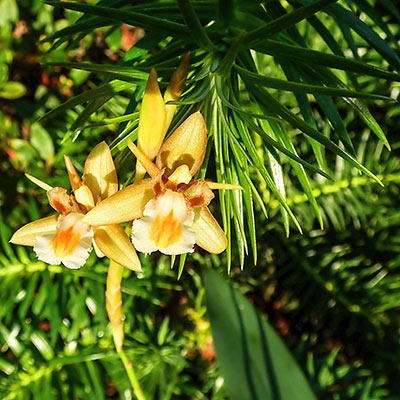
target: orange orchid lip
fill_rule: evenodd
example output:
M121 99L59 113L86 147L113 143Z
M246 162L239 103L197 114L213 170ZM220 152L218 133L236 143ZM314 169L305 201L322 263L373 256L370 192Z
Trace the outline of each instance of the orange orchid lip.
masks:
M169 214L165 216L157 215L150 229L149 236L150 240L154 241L157 247L161 248L165 248L173 245L177 243L182 235L182 231L181 227L182 221L174 217L174 212L172 209Z
M79 243L81 237L81 233L75 232L73 226L71 226L63 230L59 230L57 234L50 240L50 246L53 250L56 257L61 258L65 257L74 253Z

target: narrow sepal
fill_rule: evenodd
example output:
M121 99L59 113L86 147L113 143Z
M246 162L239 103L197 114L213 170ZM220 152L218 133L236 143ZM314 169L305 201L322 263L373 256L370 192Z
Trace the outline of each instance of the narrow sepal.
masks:
M136 146L133 142L129 141L128 142L128 146L131 152L133 153L144 169L151 177L154 177L160 174L161 170L155 165L147 155ZM138 171L137 169L137 173L138 173L142 172L140 170Z
M58 214L43 218L38 220L27 224L22 227L16 231L10 240L11 243L19 245L34 246L36 241L36 236L39 235L55 234L57 229L57 224Z
M191 229L196 233L196 244L204 249L209 252L214 254L218 254L222 252L226 249L227 243L227 239L225 234L207 207L198 207L194 209L195 211L195 215L194 222Z
M52 186L51 186L37 178L34 177L26 173L25 172L25 176L32 182L41 188L46 191L48 191L52 189Z
M153 185L152 179L145 179L128 186L115 194L99 203L95 208L88 212L84 218L84 222L94 226L99 225L115 224L132 220L141 217L146 203L154 197L154 193L152 189Z
M129 238L122 227L117 224L112 225L107 225L94 228L94 238L97 245L101 251L105 256L123 266L134 271L141 271L141 264L136 252Z
M224 190L243 190L243 189L240 185L232 184L221 183L217 182L205 181L210 189L213 190L223 189Z

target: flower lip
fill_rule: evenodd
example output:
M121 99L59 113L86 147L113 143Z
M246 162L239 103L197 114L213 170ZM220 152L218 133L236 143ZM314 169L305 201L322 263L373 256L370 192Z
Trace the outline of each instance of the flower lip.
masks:
M136 249L143 252L150 253L158 250L165 254L179 254L192 252L196 237L195 233L190 230L193 220L194 214L192 210L187 207L183 194L167 189L164 193L148 202L145 208L143 217L132 222L132 241Z
M93 236L93 231L90 226L82 222L83 214L81 213L72 212L67 215L60 215L57 224L57 232L54 234L37 236L34 246L34 250L39 259L50 264L58 265L61 263L70 268L79 268L85 263L89 255L91 248L91 244Z

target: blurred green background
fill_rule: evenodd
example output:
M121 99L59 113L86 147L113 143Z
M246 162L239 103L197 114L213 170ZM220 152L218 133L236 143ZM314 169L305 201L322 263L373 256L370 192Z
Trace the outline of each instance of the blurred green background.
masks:
M214 268L251 301L277 331L299 363L318 399L399 399L399 374L400 236L399 184L400 180L398 127L400 105L380 100L370 104L370 110L385 132L392 148L390 154L344 103L338 103L338 109L352 138L358 158L384 181L385 188L356 173L340 157L328 156L335 183L315 178L312 183L325 225L324 231L318 227L309 204L297 186L288 181L287 198L304 230L303 236L293 229L288 239L279 214L279 204L260 181L260 193L268 205L268 221L256 207L258 264L254 267L252 257L245 258L243 271L236 246L232 245L232 268L229 276L226 270L227 256L210 256L198 251L188 258L179 281L177 264L172 270L167 256L141 257L144 272L136 275L127 271L123 281L123 292L127 354L136 366L139 378L150 399L228 399L228 392L216 360L206 308L202 270ZM12 232L27 222L48 215L49 207L44 193L23 177L26 171L52 185L69 187L62 155L67 154L81 167L91 148L101 140L113 141L118 133L112 125L81 130L77 141L70 140L76 132L71 128L84 108L81 104L53 118L37 122L44 113L99 83L100 79L86 71L46 66L43 62L86 61L115 64L131 46L144 35L144 31L123 25L98 29L68 43L41 42L46 35L73 24L81 14L43 4L40 0L0 0L0 277L0 398L5 399L80 399L131 398L129 382L114 349L106 312L104 295L107 265L92 254L84 269L72 270L59 266L49 266L36 260L31 249L7 244ZM93 113L91 123L124 114L128 103L127 97L118 96ZM400 85L362 76L361 82L368 92L397 97ZM286 92L276 91L275 95L284 103L296 107L295 99ZM312 49L324 48L319 38L310 34L307 38ZM400 29L396 20L388 20L398 42ZM132 158L119 173L125 178L134 164ZM371 51L370 60L381 66L380 56ZM308 143L298 141L303 154L310 152ZM313 114L322 115L319 105L313 102ZM290 174L287 162L283 167L284 174ZM333 24L329 26L334 34L338 27ZM302 26L302 32L307 35L307 26Z

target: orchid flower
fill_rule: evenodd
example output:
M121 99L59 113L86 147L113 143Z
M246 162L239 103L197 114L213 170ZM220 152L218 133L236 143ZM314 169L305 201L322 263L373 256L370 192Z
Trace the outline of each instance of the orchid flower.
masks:
M157 74L154 67L150 72L142 102L140 111L138 131L138 147L140 151L147 155L151 161L155 158L162 144L176 109L176 105L166 103L170 101L175 101L179 99L185 81L188 73L190 57L189 52L184 58L179 66L173 74L163 97L159 88L157 80ZM142 179L146 172L144 166L137 160L136 171L136 180Z
M136 182L101 202L84 217L83 222L93 225L114 224L132 220L132 242L138 251L149 253L158 250L165 254L180 254L194 252L194 243L211 253L218 254L225 250L227 243L225 234L207 207L213 197L212 189L241 189L241 186L210 182L193 178L202 164L206 152L207 134L205 122L200 112L196 112L187 118L165 142L158 153L155 164L130 141L129 147L143 166L151 178Z
M140 262L135 250L123 228L118 224L103 226L97 224L93 225L83 221L85 214L103 200L118 192L118 180L114 164L109 147L105 142L100 142L90 153L85 162L83 180L79 176L68 156L64 157L73 193L69 195L66 189L59 187L52 187L34 177L26 176L31 180L46 191L50 205L59 213L30 223L17 230L9 242L21 245L32 246L39 260L54 265L64 264L66 267L76 269L84 265L92 248L92 242L98 256L105 256L129 269L137 271L141 270Z

